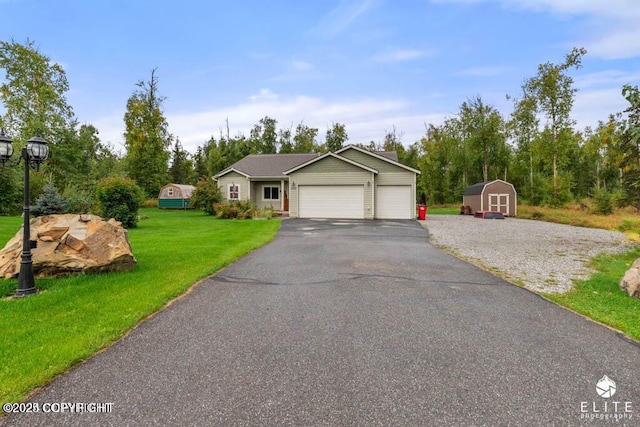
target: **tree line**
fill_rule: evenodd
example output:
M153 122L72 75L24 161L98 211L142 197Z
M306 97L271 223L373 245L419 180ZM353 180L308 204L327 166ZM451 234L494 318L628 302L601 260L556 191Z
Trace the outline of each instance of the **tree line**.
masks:
M425 123L425 134L420 140L405 144L402 132L393 127L379 142L356 143L365 149L396 151L399 161L422 172L418 179L418 200L432 204L460 203L463 190L474 183L498 178L514 183L522 201L536 205L560 206L572 200L595 198L613 204L640 206L640 93L637 86L625 85L621 91L630 106L623 112L614 112L594 128L578 130L571 114L576 92L571 72L581 67L586 50L575 47L561 62L540 64L535 74L524 80L519 95L508 96L514 107L507 117L478 95L463 101L456 114L437 125ZM32 194L37 197L47 183L55 186L65 197L82 205L91 205L99 181L112 176L132 178L149 197L155 197L162 186L170 182L194 184L201 179L206 179L249 154L301 153L335 151L350 143L346 126L336 122L327 127L321 142L318 129L303 123L280 128L276 119L265 115L247 134L231 134L228 120L218 136L205 141L192 153L186 152L177 136L171 134L163 109L164 97L160 94L157 70L152 70L149 79L137 82L126 104L124 127L125 153L120 153L108 142L101 141L98 129L89 123L80 124L66 98L69 86L64 69L41 53L32 40L22 44L12 41L0 42L0 67L6 75L0 89L4 111L0 116L0 128L13 138L16 152L36 133L51 144L50 157L32 179ZM0 168L0 214L20 212L22 185L21 174L17 168Z

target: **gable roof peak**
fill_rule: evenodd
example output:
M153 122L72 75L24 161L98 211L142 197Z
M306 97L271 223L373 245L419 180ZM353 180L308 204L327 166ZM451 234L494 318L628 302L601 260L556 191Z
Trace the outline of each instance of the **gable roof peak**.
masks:
M373 157L384 161L415 173L417 174L421 174L421 171L418 170L403 164L397 161L397 155L395 152L373 152L358 146L350 144L335 152L339 155L347 150L352 149L369 155ZM393 155L389 154L393 153Z

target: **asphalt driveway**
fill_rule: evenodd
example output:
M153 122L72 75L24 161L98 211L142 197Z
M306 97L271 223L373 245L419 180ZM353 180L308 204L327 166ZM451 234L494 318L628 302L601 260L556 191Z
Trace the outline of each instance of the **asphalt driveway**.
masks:
M624 416L617 425L640 425L640 377L637 373L640 347L615 333L445 253L428 244L427 232L416 221L331 221L285 220L276 240L225 269L146 322L115 345L51 383L32 398L32 403L113 402L110 414L27 414L2 418L0 425L440 425L601 425L607 421L584 421L586 416ZM617 383L616 395L606 400L596 393L596 382L605 375Z

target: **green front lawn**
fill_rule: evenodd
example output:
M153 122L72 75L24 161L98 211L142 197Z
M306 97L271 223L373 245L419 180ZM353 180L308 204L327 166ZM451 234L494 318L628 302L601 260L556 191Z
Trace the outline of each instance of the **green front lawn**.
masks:
M619 282L634 261L640 257L640 247L625 254L610 256L599 256L593 262L598 272L589 279L584 281L577 281L574 289L566 294L544 294L545 297L559 304L567 307L590 318L619 330L635 340L640 342L640 299L627 296L626 291L619 290Z
M35 280L40 293L20 300L0 299L0 402L16 402L25 398L29 392L116 340L146 317L162 308L169 301L185 292L190 286L273 239L280 225L280 220L220 220L203 215L201 211L167 211L155 209L141 209L140 214L149 217L139 222L138 228L129 230L129 236L138 264L132 272L76 276L58 279L46 278ZM20 228L21 218L0 216L0 247L4 245ZM17 285L17 279L0 280L0 296L12 295Z

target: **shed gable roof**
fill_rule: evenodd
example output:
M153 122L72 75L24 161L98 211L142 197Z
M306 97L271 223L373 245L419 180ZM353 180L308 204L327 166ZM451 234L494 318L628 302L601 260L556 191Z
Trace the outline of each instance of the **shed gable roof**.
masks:
M491 181L486 181L477 183L469 187L464 191L463 196L477 195L481 195L484 190L486 186L496 182L501 182L508 185L512 187L515 193L515 187L510 183L500 179L496 179Z

